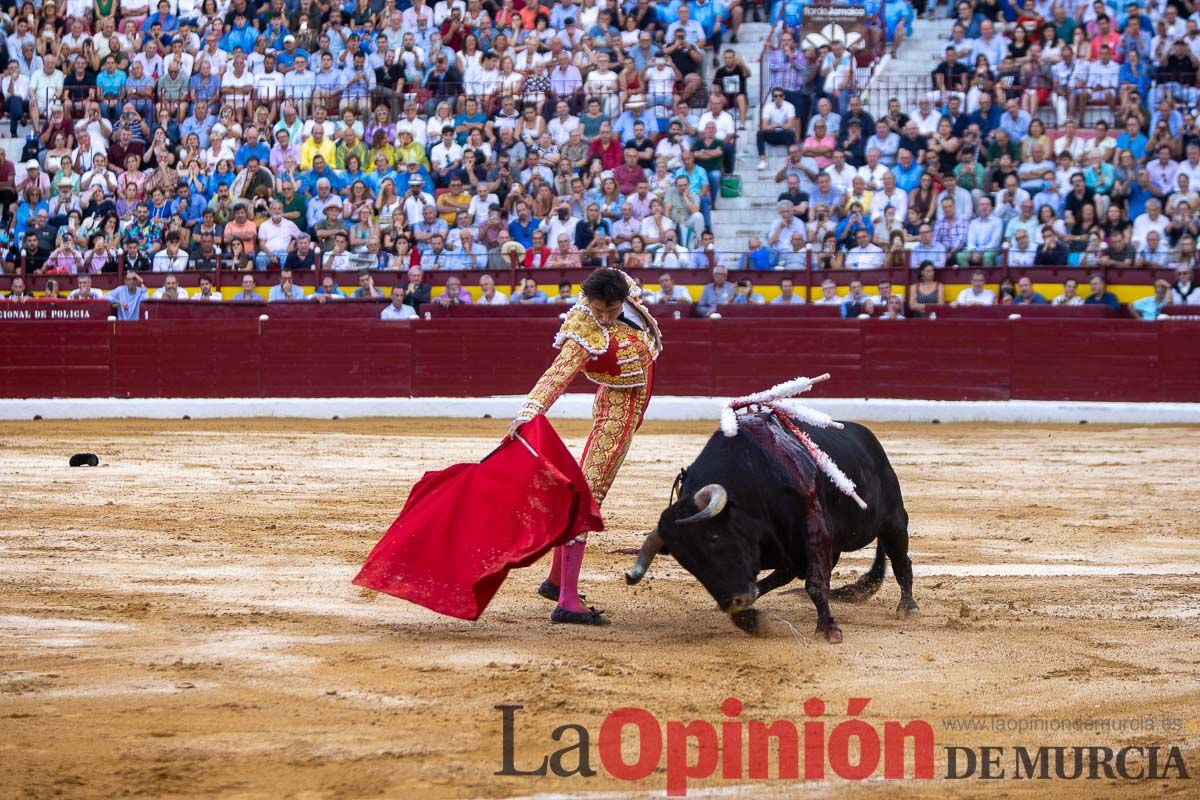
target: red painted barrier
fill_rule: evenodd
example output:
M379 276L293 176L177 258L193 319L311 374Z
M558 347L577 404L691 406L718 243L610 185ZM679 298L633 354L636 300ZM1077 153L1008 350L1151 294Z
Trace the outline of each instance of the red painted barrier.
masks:
M274 319L158 320L135 322L0 322L0 397L235 397L482 396L525 393L555 355L550 346L558 319L440 319L384 322L372 319ZM661 319L667 346L656 368L656 394L733 397L803 374L832 373L835 380L816 386L813 396L985 399L1101 400L1193 402L1200 398L1200 322L1174 321L1153 323L1116 319L929 320L717 319ZM581 377L573 389L590 392L591 386Z
M142 320L232 320L257 320L260 315L266 314L272 319L294 319L317 320L344 319L378 319L381 311L388 301L380 299L347 299L331 300L324 303L303 301L257 302L204 302L191 300L167 301L146 300L140 307Z

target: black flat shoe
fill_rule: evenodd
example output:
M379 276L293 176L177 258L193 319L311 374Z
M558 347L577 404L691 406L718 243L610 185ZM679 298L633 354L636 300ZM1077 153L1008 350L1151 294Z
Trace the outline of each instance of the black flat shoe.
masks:
M537 594L546 599L557 603L560 593L560 587L552 582L547 578L537 589ZM586 594L579 594L581 602L586 600Z
M600 612L593 608L589 608L586 612L571 612L557 606L551 614L551 622L558 624L570 624L600 626L608 625L609 621Z

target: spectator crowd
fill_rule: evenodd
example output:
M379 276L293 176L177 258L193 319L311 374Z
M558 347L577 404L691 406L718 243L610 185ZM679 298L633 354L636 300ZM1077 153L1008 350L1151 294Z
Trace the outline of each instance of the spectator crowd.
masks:
M957 2L952 36L925 89L907 109L897 97L871 112L859 93L855 57L839 39L817 48L803 43L799 26L803 1L760 4L751 0L358 0L340 5L295 0L68 0L25 4L0 16L5 38L0 95L11 133L25 141L17 164L0 151L3 269L12 273L133 273L123 311L143 292L137 272L243 271L243 296L258 295L255 272L325 269L316 297L340 296L339 273L374 297L373 270L415 271L398 287L395 316L414 306L412 274L444 269L483 270L619 266L664 269L867 269L1069 265L1090 271L1119 267L1191 268L1200 234L1200 15L1154 0L1122 6L1073 0ZM723 195L738 193L739 151L749 152L751 136L759 157L757 180L769 180L769 147L787 151L771 221L743 252L725 253L711 232ZM749 70L725 41L734 42L744 20L766 17L773 22L763 55L765 97L750 121ZM914 10L907 0L868 3L868 39L894 44L911 32ZM304 292L290 283L271 287L283 300ZM735 285L735 295L753 303L753 288Z

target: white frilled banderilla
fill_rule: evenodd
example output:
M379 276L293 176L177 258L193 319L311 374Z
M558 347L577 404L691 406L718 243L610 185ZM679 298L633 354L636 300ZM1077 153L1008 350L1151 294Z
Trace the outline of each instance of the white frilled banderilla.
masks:
M830 375L826 373L812 378L801 377L776 385L770 389L731 400L722 408L720 426L725 437L737 436L739 413L756 413L762 411L773 413L799 441L809 454L813 461L842 493L853 499L861 508L866 509L867 505L857 494L855 484L832 460L828 455L794 424L793 417L815 427L842 429L843 425L822 412L800 405L784 405L782 401L811 390L814 385L829 379Z

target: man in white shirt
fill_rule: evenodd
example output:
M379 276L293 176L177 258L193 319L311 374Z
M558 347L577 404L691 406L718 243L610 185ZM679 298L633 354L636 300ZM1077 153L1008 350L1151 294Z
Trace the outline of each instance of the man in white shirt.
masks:
M71 300L82 299L103 299L103 292L92 287L92 279L90 274L82 273L77 276L77 288L68 294L67 299Z
M844 194L851 191L853 183L853 178L859 174L857 169L846 162L844 149L834 149L832 156L832 162L825 168L824 173L828 175L832 186Z
M882 188L885 175L891 174L890 169L881 162L881 154L879 149L874 147L866 149L866 163L857 169L857 174L863 178L867 189L873 192Z
M956 307L960 306L981 305L994 305L996 300L994 291L985 287L985 273L981 270L976 270L973 274L971 280L971 286L960 291L956 299L951 305Z
M1161 201L1151 197L1145 204L1145 212L1135 219L1131 238L1134 246L1140 248L1146 243L1147 234L1152 230L1158 232L1160 237L1165 236L1168 225L1170 221L1167 216L1161 213Z
M154 291L151 295L151 299L158 300L186 300L189 296L187 290L179 286L178 278L173 274L168 274L164 279L164 285ZM166 251L161 251L156 255L160 255Z
M37 131L41 131L41 118L49 115L51 104L57 101L64 85L64 74L56 68L56 57L48 52L43 58L42 69L35 71L29 80L30 104L30 112L33 129Z
M276 56L273 51L269 51L265 54L262 66L254 73L252 86L256 104L266 105L274 114L280 99L284 76L275 69L276 61Z
M870 213L873 224L881 224L885 219L885 210L890 207L895 209L894 221L901 223L907 222L908 202L908 194L897 188L895 174L889 171L883 175L881 190L874 193Z
M271 199L269 206L269 217L260 224L258 232L259 247L256 257L256 264L260 270L267 268L270 258L274 257L282 265L294 240L300 237L301 233L298 227L290 220L283 217L283 205L279 199Z
M380 320L408 320L417 318L417 314L414 308L404 302L404 287L400 285L394 285L391 294L392 302L383 308L380 314Z
M1014 233L1012 246L1007 255L1009 267L1027 267L1032 266L1038 250L1031 241L1028 231L1022 227Z
M710 94L708 108L701 115L696 125L697 131L703 131L710 122L716 126L716 138L727 149L736 142L736 123L732 115L724 109L725 102L724 95L714 92Z
M559 100L556 105L556 115L548 124L547 129L556 145L562 146L568 143L572 131L581 129L581 124L578 119L570 114L569 104L564 100Z
M490 305L507 305L509 301L508 296L503 293L496 290L496 286L494 278L490 274L485 274L480 277L481 294L475 304Z
M840 305L843 301L837 294L837 284L831 279L825 279L821 285L822 296L813 301L813 305Z
M758 169L767 169L767 161L765 157L767 144L790 146L797 141L797 119L794 106L785 100L783 90L775 87L772 91L772 102L763 105L760 128L756 135L756 140L759 157Z
M934 135L937 131L942 115L933 108L931 98L927 95L923 95L918 100L918 110L910 119L916 123L919 134L926 137Z
M677 303L690 304L694 301L686 287L676 285L670 273L664 272L659 277L659 291L650 294L648 302L657 304L662 303Z
M176 37L172 41L170 50L164 60L164 65L168 70L172 64L179 63L180 74L184 76L185 80L190 79L194 63L194 57L184 49L184 41L180 38Z
M1111 49L1107 44L1100 47L1100 60L1088 62L1086 74L1077 79L1075 92L1072 98L1076 105L1074 115L1076 119L1083 119L1088 105L1093 102L1106 102L1114 116L1117 108L1120 64L1112 59Z
M469 68L464 78L464 93L478 99L486 109L491 106L491 99L499 87L500 81L500 73L497 67L497 56L495 52L490 50L485 52L480 63L473 67Z
M858 270L867 269L878 269L883 267L884 259L883 250L872 242L870 235L866 230L861 228L855 233L856 246L847 251L845 264L846 268Z
M189 257L188 253L180 248L180 237L178 232L172 231L166 235L164 248L155 253L152 268L154 272L176 272L188 269Z
M214 302L223 300L221 293L214 289L212 279L207 276L202 276L199 280L200 286L196 293L191 296L191 299L197 301L212 301Z

